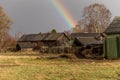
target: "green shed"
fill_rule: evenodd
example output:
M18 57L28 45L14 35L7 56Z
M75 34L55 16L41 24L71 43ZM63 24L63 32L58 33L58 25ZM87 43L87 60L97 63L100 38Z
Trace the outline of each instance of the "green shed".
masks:
M105 57L107 57L109 59L116 59L120 58L120 17L115 17L113 21L108 27L105 31L105 32L107 35L104 42L104 49Z
M119 35L117 39L118 41L118 45L117 43L118 49L118 56L120 59L120 36Z

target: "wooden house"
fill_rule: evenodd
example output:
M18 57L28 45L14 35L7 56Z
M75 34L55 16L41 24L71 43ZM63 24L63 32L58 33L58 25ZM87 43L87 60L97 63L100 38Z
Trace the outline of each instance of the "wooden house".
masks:
M68 36L64 33L47 33L46 36L42 41L44 44L44 46L52 47L59 46L68 46L68 41L70 40Z
M22 50L23 49L39 49L43 47L51 47L62 46L66 47L64 46L68 46L68 41L70 40L68 36L64 33L42 33L38 34L33 34L23 35L18 41L18 43Z

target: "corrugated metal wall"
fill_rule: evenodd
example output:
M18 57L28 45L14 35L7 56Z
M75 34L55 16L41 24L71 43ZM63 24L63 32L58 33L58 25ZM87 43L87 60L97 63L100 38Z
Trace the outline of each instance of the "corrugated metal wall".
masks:
M107 57L109 59L116 59L120 58L120 48L119 50L120 46L120 36L116 35L110 35L112 36L108 36L105 38L104 45L104 49L105 57Z

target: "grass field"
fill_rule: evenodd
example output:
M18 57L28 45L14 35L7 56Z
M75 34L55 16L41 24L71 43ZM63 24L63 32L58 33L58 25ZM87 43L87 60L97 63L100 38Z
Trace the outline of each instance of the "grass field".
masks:
M14 56L0 55L0 80L120 80L120 60L112 60L114 61L108 60L100 60L82 59L64 59L60 58L56 59L42 58L38 58L38 56Z

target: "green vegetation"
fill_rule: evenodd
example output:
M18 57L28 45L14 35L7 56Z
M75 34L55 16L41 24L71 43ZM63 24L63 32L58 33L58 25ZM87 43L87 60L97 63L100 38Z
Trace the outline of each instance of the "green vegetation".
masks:
M51 32L52 33L57 33L56 29L52 29Z
M29 57L15 56L0 56L0 80L119 80L120 78L120 60L116 60L112 61L108 60L97 60L79 59L60 59L62 58L57 59L53 59L43 58L45 59L38 58L34 56Z

